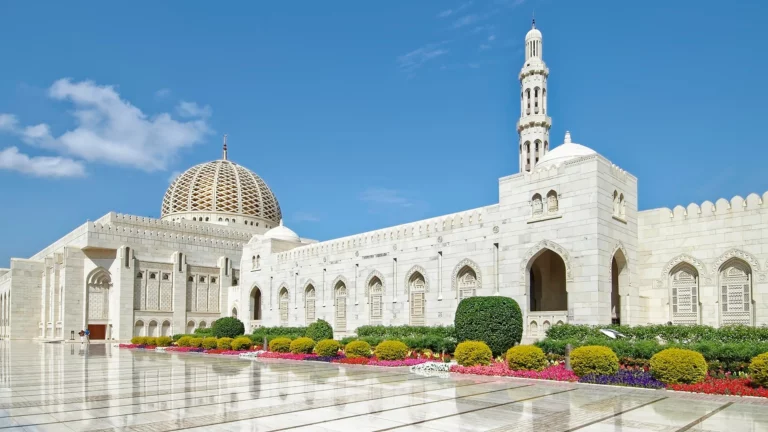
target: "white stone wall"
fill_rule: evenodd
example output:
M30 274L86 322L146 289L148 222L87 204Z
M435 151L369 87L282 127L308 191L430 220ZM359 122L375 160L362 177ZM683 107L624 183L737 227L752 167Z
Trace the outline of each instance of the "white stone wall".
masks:
M714 203L707 201L700 205L691 204L686 207L678 206L671 210L664 208L639 212L639 244L640 278L641 295L647 298L648 308L648 322L663 323L671 320L669 273L673 266L684 261L694 266L699 274L699 299L701 310L700 323L710 325L719 326L719 294L718 281L720 268L727 258L738 257L748 264L752 272L752 289L757 325L768 325L768 262L768 208L764 203L768 197L768 192L762 196L751 194L746 199L736 196L729 200L721 199Z

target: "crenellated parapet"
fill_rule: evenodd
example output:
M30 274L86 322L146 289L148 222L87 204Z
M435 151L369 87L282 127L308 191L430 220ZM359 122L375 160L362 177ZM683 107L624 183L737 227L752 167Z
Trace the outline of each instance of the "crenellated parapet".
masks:
M336 253L356 248L368 246L385 245L401 239L407 239L411 240L431 237L446 232L481 225L490 206L424 220L416 222L392 227L328 241L314 243L277 254L277 260L280 262L291 259L309 257L330 253Z
M96 221L97 223L114 225L118 224L125 225L133 225L155 230L178 231L186 233L192 233L199 236L225 237L234 240L246 242L253 236L253 232L243 230L239 230L208 223L188 220L172 221L110 212Z
M734 196L730 200L723 198L718 199L713 203L710 201L705 201L700 204L693 203L689 204L685 207L681 205L676 206L672 209L666 208L661 208L648 210L641 212L641 216L657 216L667 218L671 220L680 220L697 219L725 215L754 210L764 210L768 209L768 205L764 204L768 198L768 191L761 196L755 193L749 194L746 199L738 195Z
M145 226L104 224L97 222L88 223L88 231L89 235L96 234L103 234L117 236L128 237L141 240L153 240L165 243L178 243L222 249L240 250L245 242L223 240L212 237L189 234L185 234L171 230L163 230L161 226L157 226L158 229L149 229L151 225Z

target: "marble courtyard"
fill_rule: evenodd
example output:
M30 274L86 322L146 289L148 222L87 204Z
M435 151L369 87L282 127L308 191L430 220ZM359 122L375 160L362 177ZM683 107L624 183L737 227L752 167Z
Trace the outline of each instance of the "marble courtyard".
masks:
M768 431L768 399L684 394L664 391L474 376L427 377L409 373L406 368L386 368L272 360L248 360L211 355L177 355L121 349L109 344L34 344L13 341L0 343L0 431L146 431L195 430L203 432L300 430L311 431L527 431Z

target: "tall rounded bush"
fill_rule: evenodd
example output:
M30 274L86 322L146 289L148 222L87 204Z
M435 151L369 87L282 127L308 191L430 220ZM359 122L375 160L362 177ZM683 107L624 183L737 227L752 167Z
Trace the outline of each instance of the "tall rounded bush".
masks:
M232 338L245 334L245 327L242 321L234 317L225 317L217 320L213 323L212 330L212 335L217 338L227 337Z
M340 343L338 341L331 339L325 339L317 343L315 347L315 352L318 356L327 357L336 356L341 347Z
M376 346L374 353L377 359L382 360L403 360L408 354L408 347L403 342L395 340L390 340L382 342Z
M493 357L492 352L488 345L480 341L465 341L458 344L454 354L454 356L459 365L464 366L489 365Z
M294 340L290 343L290 352L296 354L304 354L311 353L315 345L315 341L308 337L302 337Z
M345 354L347 358L371 357L371 346L366 342L362 340L356 340L348 343L345 347Z
M522 312L517 302L511 298L498 296L490 297L472 297L464 299L459 303L455 317L455 330L457 341L481 341L488 345L494 355L500 355L521 341L523 329L522 322Z
M310 338L315 341L319 341L327 339L333 339L333 330L331 326L326 320L319 319L308 326L306 331L305 336Z
M653 376L660 381L669 384L678 384L682 383L689 384L697 383L702 381L706 378L708 366L702 354L698 352L690 350L675 348L668 348L654 355L650 361L650 370Z
M236 338L231 341L231 349L236 351L243 350L247 350L252 347L253 342L249 337L245 336L241 336Z
M275 352L282 353L286 353L290 351L291 342L290 338L280 337L276 338L269 342L269 350Z
M506 360L508 365L511 370L533 370L540 371L547 367L547 363L546 355L539 347L531 345L519 345L509 349L506 354Z
M764 353L755 357L751 360L749 370L751 379L754 383L763 387L768 387L768 353Z
M619 364L618 357L610 348L603 346L583 346L573 350L570 356L571 366L575 374L580 377L592 374L599 375L612 375L618 372Z

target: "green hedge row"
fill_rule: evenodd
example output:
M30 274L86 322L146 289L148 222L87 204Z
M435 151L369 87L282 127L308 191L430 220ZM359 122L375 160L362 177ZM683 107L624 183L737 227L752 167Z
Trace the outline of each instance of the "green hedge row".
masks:
M278 337L286 337L292 340L301 337L309 337L316 341L333 338L333 329L327 321L319 319L307 327L262 327L256 328L250 336L255 343L262 343L265 336L269 342Z
M373 347L386 340L394 340L402 342L410 349L415 350L424 350L428 349L434 352L440 353L444 351L448 353L454 352L457 343L455 338L450 338L432 335L401 337L387 335L385 336L351 336L340 339L343 346L355 340L361 340L366 342Z
M601 326L562 324L553 326L546 331L547 338L555 340L574 340L581 341L591 338L605 337L598 330L602 328L608 328L613 329L625 335L627 339L640 340L661 340L668 343L695 343L709 341L727 343L752 342L768 342L768 327L752 327L740 325L726 326L718 328L702 325L685 326L681 325L656 325L634 326L621 326L615 325Z
M455 339L455 328L452 326L408 326L410 325L396 326L368 325L357 328L356 334L361 337L405 338L430 336Z

